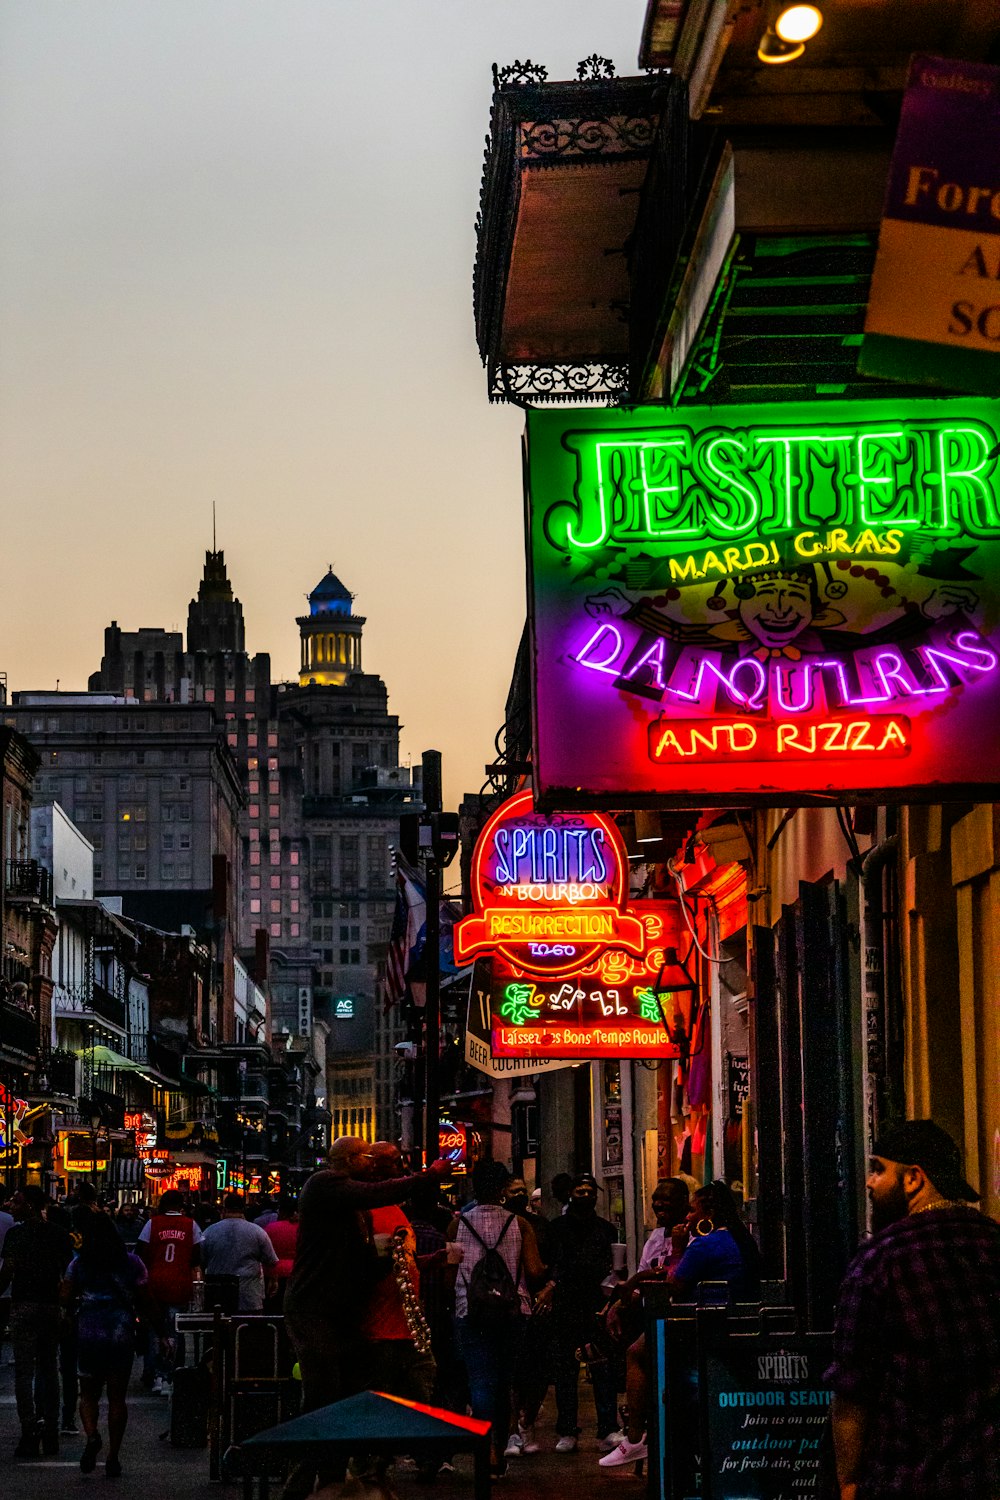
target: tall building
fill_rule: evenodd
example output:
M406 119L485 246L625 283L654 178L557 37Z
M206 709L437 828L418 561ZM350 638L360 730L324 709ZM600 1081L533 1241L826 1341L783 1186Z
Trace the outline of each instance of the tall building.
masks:
M204 704L164 701L148 702L111 694L16 692L4 719L28 739L41 760L36 779L38 798L57 802L94 848L94 895L120 897L123 914L167 931L212 929L222 976L215 1025L221 1041L234 1040L232 979L236 937L232 916L239 906L242 863L239 844L239 818L244 796L237 768L217 732L212 709Z
M309 596L308 613L298 618L301 650L300 683L277 689L282 757L296 770L301 793L288 810L289 826L301 845L308 870L309 945L314 1014L329 1024L327 1051L331 1101L343 1097L337 1080L338 1070L351 1073L351 1107L375 1111L374 1072L369 1071L362 1102L358 1064L389 1044L384 1027L376 1025L376 975L387 946L394 904L391 848L398 842L399 816L414 796L410 771L398 765L399 721L389 712L387 688L379 676L363 671L363 616L354 614L352 594L330 568ZM274 999L276 1015L280 1000L282 964L297 965L298 955L289 950L275 954Z
M300 638L299 681L273 685L269 654L246 652L243 610L227 574L223 551L206 552L203 576L188 609L186 651L180 633L147 627L127 633L114 620L106 630L102 666L88 681L92 693L131 699L119 709L160 703L195 716L207 738L223 735L244 794L237 812L239 877L236 886L238 945L248 953L258 932L265 932L269 947L272 1032L311 1040L317 1023L325 1023L328 1066L379 1051L379 1121L384 1131L391 1123L395 1028L376 1023L375 976L388 941L393 907L391 848L398 840L398 817L414 795L409 770L398 765L399 720L389 713L386 684L362 666L365 617L354 613L352 594L330 567L308 596L308 611L297 619ZM98 850L97 890L125 891L138 884L115 825L113 842ZM47 783L42 790L64 801L62 786ZM81 811L88 834L87 790Z

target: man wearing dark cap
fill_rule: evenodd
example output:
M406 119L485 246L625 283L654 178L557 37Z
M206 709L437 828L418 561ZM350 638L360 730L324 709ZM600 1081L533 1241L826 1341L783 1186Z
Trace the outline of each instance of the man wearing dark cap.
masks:
M946 1131L928 1119L887 1127L876 1141L867 1182L874 1233L852 1262L841 1289L834 1334L834 1362L825 1377L834 1390L832 1420L841 1500L994 1500L1000 1495L1000 1227L973 1206L980 1195L963 1179L959 1149Z

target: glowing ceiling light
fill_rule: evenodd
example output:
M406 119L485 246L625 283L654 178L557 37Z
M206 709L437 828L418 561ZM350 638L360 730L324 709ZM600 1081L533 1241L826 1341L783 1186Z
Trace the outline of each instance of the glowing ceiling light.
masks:
M815 36L823 25L823 14L817 6L810 4L794 4L782 10L775 23L774 29L783 42L796 44L805 43Z

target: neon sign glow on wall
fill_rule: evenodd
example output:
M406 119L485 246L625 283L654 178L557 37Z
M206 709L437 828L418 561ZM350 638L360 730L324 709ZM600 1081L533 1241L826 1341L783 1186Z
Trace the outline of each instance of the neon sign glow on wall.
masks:
M610 806L648 801L710 805L740 799L792 803L849 792L851 796L941 796L946 788L987 790L995 780L1000 692L1000 409L995 402L964 398L755 407L528 412L527 514L534 683L536 789L542 806Z

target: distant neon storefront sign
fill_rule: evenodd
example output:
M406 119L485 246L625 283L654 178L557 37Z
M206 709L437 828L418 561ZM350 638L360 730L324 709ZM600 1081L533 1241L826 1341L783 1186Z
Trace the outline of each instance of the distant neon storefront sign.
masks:
M1000 691L1000 497L997 485L1000 412L995 402L966 399L796 405L785 407L528 413L528 527L537 781L540 805L593 806L660 800L705 805L745 799L807 801L849 790L852 796L941 795L946 787L985 790L995 781Z
M473 912L454 927L455 956L460 964L485 955L491 957L491 1044L495 1057L676 1056L679 1050L671 1032L671 995L663 992L662 977L679 946L690 951L690 938L681 943L676 905L668 901L628 902L628 860L616 824L596 812L547 816L537 811L530 790L508 800L493 814L478 838L472 864Z

